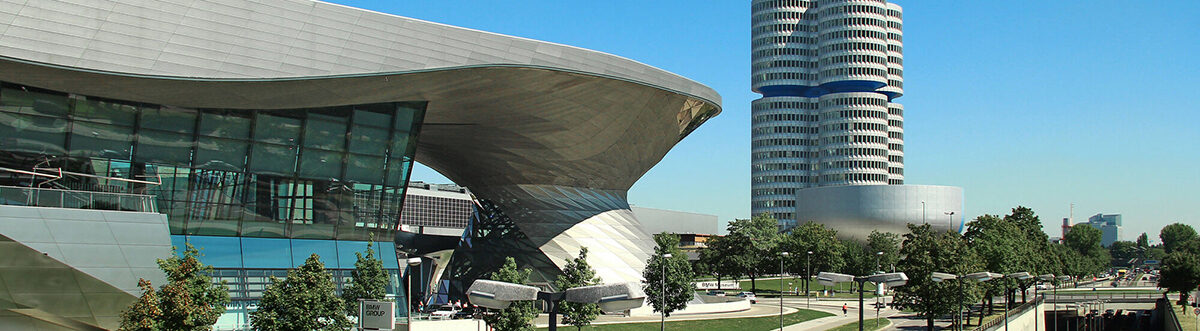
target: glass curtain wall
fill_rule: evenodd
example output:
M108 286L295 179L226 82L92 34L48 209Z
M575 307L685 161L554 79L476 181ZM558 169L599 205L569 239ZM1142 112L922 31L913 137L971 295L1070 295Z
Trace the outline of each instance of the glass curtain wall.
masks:
M191 109L121 101L56 92L0 82L0 167L45 173L62 173L61 178L37 177L0 170L0 185L56 188L156 195L159 211L167 214L172 234L282 238L360 240L389 238L397 225L420 126L424 114L425 102L397 102L298 109Z

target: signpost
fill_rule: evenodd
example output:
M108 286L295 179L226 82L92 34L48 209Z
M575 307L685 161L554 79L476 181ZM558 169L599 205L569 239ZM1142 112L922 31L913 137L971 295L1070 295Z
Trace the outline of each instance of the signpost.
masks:
M359 319L359 330L393 330L395 326L395 302L390 302L367 300L360 300Z

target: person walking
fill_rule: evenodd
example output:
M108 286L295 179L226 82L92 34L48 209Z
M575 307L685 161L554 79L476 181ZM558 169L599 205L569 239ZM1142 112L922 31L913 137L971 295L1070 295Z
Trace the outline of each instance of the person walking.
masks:
M843 309L843 315L846 316L848 312L848 308L847 304L843 304L842 311Z

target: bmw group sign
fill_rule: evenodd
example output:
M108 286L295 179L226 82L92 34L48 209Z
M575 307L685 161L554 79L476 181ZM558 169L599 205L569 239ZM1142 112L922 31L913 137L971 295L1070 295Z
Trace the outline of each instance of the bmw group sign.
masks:
M372 301L368 300L360 300L360 309L359 330L393 330L395 323L395 302Z

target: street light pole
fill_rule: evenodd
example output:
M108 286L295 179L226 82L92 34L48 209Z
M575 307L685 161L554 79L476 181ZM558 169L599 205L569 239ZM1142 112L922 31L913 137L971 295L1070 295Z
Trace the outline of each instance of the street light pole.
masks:
M665 269L669 259L673 257L673 255L669 253L661 255L663 259L662 264L662 272L660 282L661 286L660 301L660 330L665 331L665 318L666 296L665 281L666 277L666 273Z
M812 277L811 272L811 257L813 253L812 251L807 251L806 264L806 271L805 286L804 284L805 289L806 307L811 309L810 298L810 293L809 284Z
M953 227L953 215L955 215L955 212L953 211L949 211L944 213L947 215L948 215L948 227L949 225L951 231L955 231L956 232Z
M790 254L786 251L780 253L780 275L779 273L780 281L780 288L779 297L780 301L779 305L780 313L779 318L780 330L784 328L783 315L784 311L783 304L784 272L784 261Z
M406 261L408 268L407 272L408 280L407 284L405 284L406 294L405 298L406 302L406 310L407 326L408 330L412 330L412 304L413 302L411 298L412 274L412 267L421 265L421 259L419 258L408 258Z
M926 212L926 203L925 201L921 201L922 207L922 224L926 224L927 223Z

